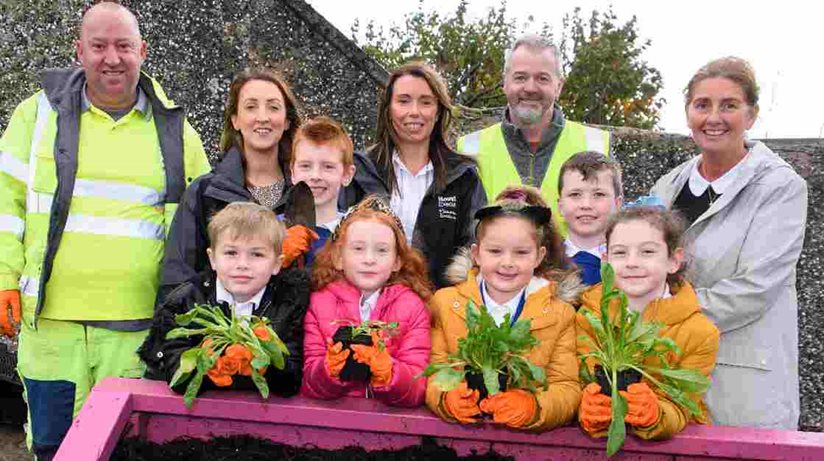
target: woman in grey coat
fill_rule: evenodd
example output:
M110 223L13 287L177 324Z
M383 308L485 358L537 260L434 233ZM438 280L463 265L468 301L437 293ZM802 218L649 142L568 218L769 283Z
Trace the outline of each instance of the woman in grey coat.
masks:
M798 348L796 269L804 238L807 204L807 184L792 168L762 143L745 140L745 131L753 125L758 113L758 89L752 69L746 61L730 57L712 61L694 75L686 89L686 111L693 138L702 151L700 155L680 165L657 181L653 189L671 208L679 210L689 223L685 238L693 257L691 264L692 281L705 313L716 323L722 334L711 386L706 400L715 424L772 428L797 429L799 413Z

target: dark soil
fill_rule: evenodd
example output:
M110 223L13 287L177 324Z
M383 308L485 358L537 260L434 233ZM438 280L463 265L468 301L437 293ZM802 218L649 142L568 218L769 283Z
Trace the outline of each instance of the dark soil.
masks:
M465 377L468 389L478 390L480 395L478 402L484 399L488 396L488 391L485 384L482 373L468 372ZM499 387L502 392L507 389L508 374L498 374Z
M27 450L25 442L25 434L22 425L0 424L0 461L33 461L33 455Z
M350 353L342 370L339 375L339 379L343 381L352 381L367 382L371 377L371 371L368 365L358 362L354 358L354 354ZM348 348L353 344L360 344L370 346L372 345L372 338L368 335L359 335L352 338L352 326L340 326L333 336L333 343L341 342L344 349Z
M26 422L27 408L22 396L23 388L19 385L6 382L0 381L0 423L4 424L21 425Z
M617 375L618 385L618 391L625 391L630 384L641 382L641 375L638 371L629 369L631 370L625 370L619 371ZM596 381L601 388L601 393L608 396L611 396L611 387L605 373L603 368L599 365L595 365L595 375Z
M379 450L370 452L358 447L349 447L338 450L327 450L316 448L298 448L248 436L237 437L217 437L209 441L190 439L178 439L162 445L155 444L135 439L127 439L121 440L110 459L126 461L262 461L277 460L300 461L418 461L429 460L446 461L453 460L484 461L513 460L513 458L501 456L492 452L485 454L474 454L460 458L453 449L437 445L432 439L424 438L422 445L409 447L399 450Z

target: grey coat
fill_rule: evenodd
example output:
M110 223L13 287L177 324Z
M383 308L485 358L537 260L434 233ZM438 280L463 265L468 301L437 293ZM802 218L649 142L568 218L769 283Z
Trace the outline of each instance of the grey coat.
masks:
M715 424L772 428L797 429L799 414L798 341L796 270L804 239L807 207L807 184L789 165L761 142L746 142L750 153L742 162L740 172L732 184L716 202L687 229L684 240L692 259L689 273L704 312L715 322L722 334L711 387L706 400ZM688 180L694 163L701 158L696 157L678 166L656 182L652 192L659 195L669 207Z

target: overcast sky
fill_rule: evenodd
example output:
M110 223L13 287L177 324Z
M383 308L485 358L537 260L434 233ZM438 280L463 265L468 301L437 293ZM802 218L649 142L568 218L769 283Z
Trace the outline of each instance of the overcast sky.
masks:
M805 0L759 2L735 0L694 0L684 1L626 0L613 2L597 0L558 1L508 0L508 16L523 21L530 14L534 16L536 27L547 21L559 37L561 30L561 18L579 5L586 18L593 9L605 11L611 3L621 22L637 15L639 35L652 41L643 58L661 72L664 82L661 94L667 101L660 124L667 132L687 133L683 105L683 88L696 70L711 59L728 55L735 55L749 60L754 67L761 88L760 115L749 136L755 138L768 137L773 138L792 137L817 138L824 134L824 3ZM312 6L345 34L350 36L350 26L356 17L364 23L371 19L388 27L392 22L401 23L404 14L418 9L418 0L307 0ZM500 5L501 0L470 0L469 13L475 16L484 15L489 7ZM444 13L453 12L458 0L424 0L424 9L436 9Z

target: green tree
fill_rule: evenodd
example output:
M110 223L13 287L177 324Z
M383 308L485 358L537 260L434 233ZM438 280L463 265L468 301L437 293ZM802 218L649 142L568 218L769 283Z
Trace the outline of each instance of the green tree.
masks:
M351 29L352 39L388 70L410 60L421 59L434 65L445 78L455 103L465 107L480 109L505 106L506 102L502 89L502 78L505 51L518 36L534 24L531 15L520 26L516 20L507 17L506 2L497 8L490 8L483 17L473 20L467 17L468 0L461 0L454 12L446 15L424 10L423 0L419 0L418 11L405 15L402 25L394 24L386 30L370 21L362 28L357 19ZM639 43L636 17L621 25L611 9L605 15L594 12L586 25L577 7L572 15L566 15L559 48L567 79L559 101L568 118L594 124L651 128L656 125L664 99L656 97L662 86L660 73L640 58L650 41ZM548 25L544 23L539 34L552 40L553 35Z
M461 0L454 12L443 16L435 11L424 11L423 0L419 0L418 11L405 15L402 25L394 24L386 31L371 21L364 26L362 48L386 68L391 69L411 60L420 59L434 65L445 78L454 102L463 106L479 108L503 106L507 103L501 87L503 69L504 53L513 39L525 29L532 20L531 16L520 28L513 19L507 19L505 2L498 8L490 8L485 16L473 21L466 17L468 0ZM360 22L356 20L351 29L352 38L358 44L361 30ZM548 35L548 27L544 26L544 33Z
M566 82L560 97L560 102L568 118L594 124L617 126L627 126L650 129L657 125L664 99L657 96L663 85L660 72L640 57L650 44L650 40L640 41L637 31L637 21L635 16L622 25L611 9L603 14L593 11L587 24L581 16L579 7L571 14L564 17L564 32L560 46L566 78Z

